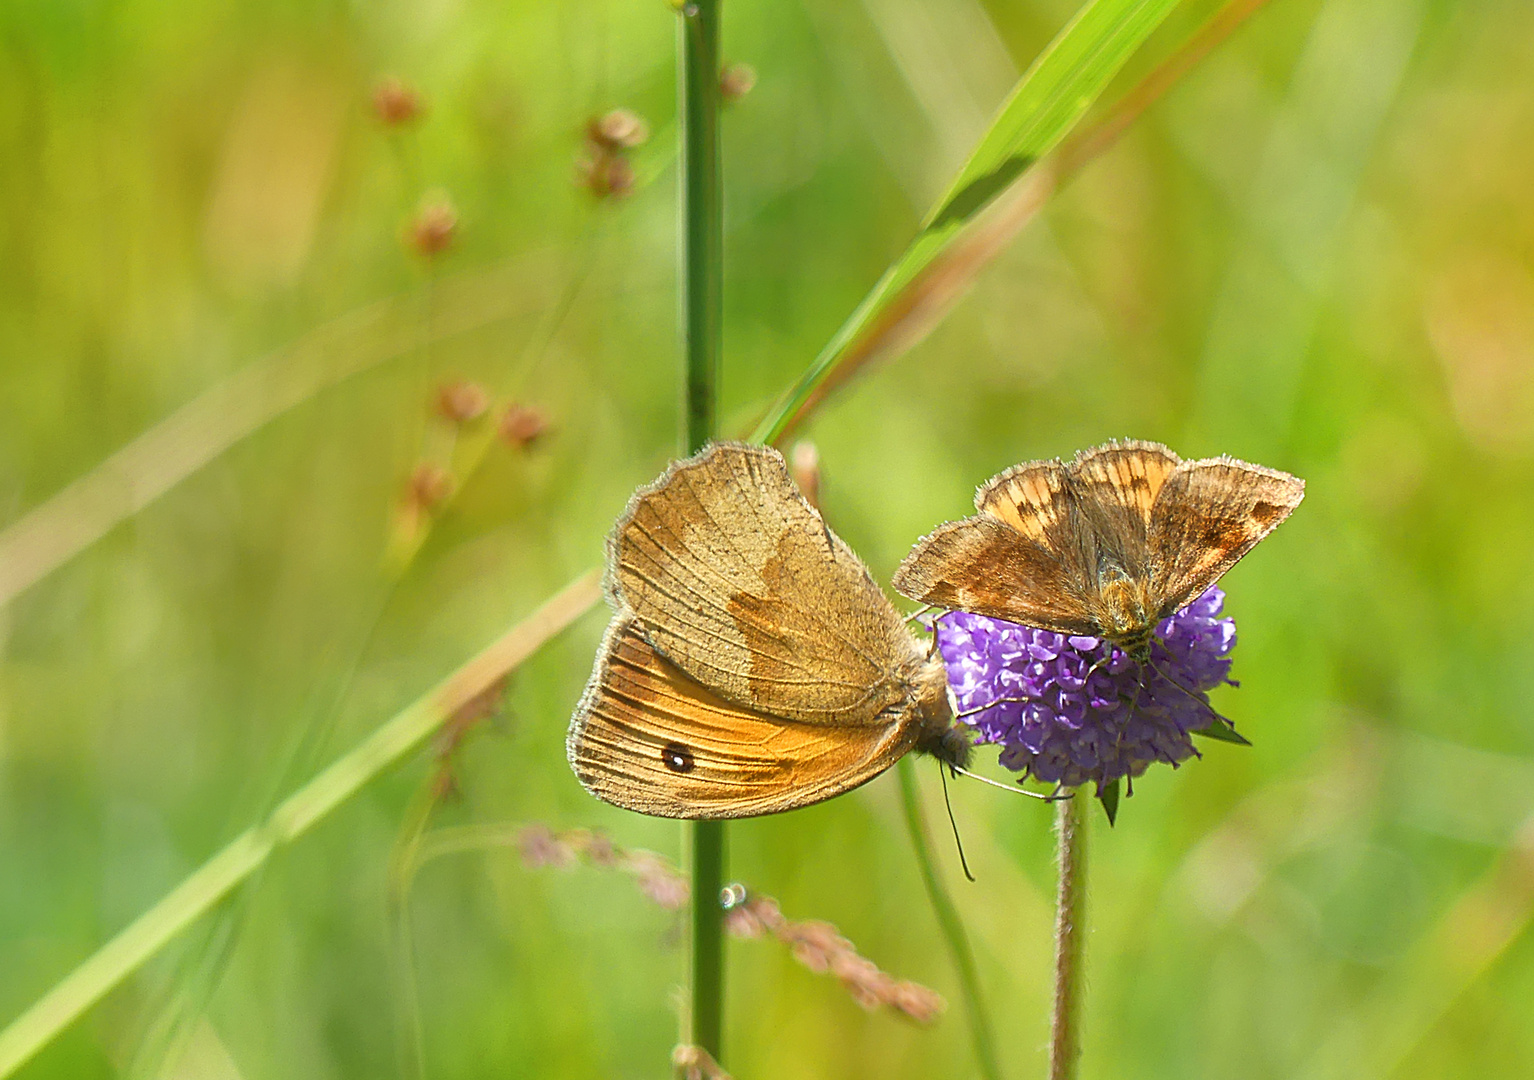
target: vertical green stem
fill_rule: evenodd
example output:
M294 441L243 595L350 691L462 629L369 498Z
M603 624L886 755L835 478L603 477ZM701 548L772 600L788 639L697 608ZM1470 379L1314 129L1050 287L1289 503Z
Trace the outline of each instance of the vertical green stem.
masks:
M686 370L685 395L685 440L689 454L700 448L715 435L715 396L722 340L722 194L719 141L719 0L685 0L680 12L678 94L681 119L681 319Z
M974 957L958 912L937 874L932 852L932 842L919 799L919 792L912 755L905 755L897 765L904 815L924 884L954 964L964 1002L977 1064L981 1076L987 1080L999 1080L1001 1075L989 1016L982 999Z
M1057 803L1058 885L1054 1000L1051 1033L1050 1080L1075 1080L1080 1054L1080 1015L1083 990L1087 843L1086 796L1078 790Z
M681 119L680 266L680 316L685 364L685 450L692 454L715 436L715 398L722 343L722 198L719 137L719 38L720 0L683 0L679 10L678 111ZM725 873L725 830L722 822L689 822L685 845L692 886L691 996L687 1039L721 1062L724 968L721 894Z
M725 842L724 823L719 821L699 821L687 823L687 860L692 887L692 929L690 1017L687 1041L706 1050L716 1061L720 1061L722 1052L722 1012L724 991L723 914L720 897L724 882Z

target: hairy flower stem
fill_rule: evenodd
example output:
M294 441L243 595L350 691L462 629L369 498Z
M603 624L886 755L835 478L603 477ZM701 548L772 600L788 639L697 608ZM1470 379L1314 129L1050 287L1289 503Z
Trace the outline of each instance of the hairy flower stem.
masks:
M682 0L678 8L678 113L681 119L680 314L685 364L684 415L684 451L690 455L714 437L716 424L715 397L722 342L722 200L719 137L719 46L720 0ZM715 1061L722 1061L722 1022L724 987L723 911L719 900L725 878L725 829L722 821L689 822L684 843L692 885L691 985L689 1025L684 1041L703 1048Z
M1054 999L1051 1031L1050 1080L1075 1080L1080 1054L1080 1018L1083 983L1086 886L1086 807L1090 799L1079 789L1057 803L1058 883Z
M984 1080L998 1080L1001 1076L990 1019L982 997L974 957L961 919L936 870L929 830L922 809L912 755L905 755L897 765L904 815L924 885L952 959L963 998L978 1070Z

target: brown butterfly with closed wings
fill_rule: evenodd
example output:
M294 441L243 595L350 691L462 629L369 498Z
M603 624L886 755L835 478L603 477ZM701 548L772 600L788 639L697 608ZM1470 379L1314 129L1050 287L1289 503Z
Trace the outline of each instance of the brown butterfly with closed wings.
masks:
M1148 661L1154 626L1201 595L1294 510L1304 496L1304 482L1288 474L1226 457L1185 462L1160 443L1125 440L1081 452L1070 462L1055 460L1023 463L999 474L977 490L977 516L944 525L917 543L893 578L895 589L914 600L1053 631L1106 639L1139 661Z
M609 538L606 590L615 612L569 731L566 749L581 785L605 801L647 814L690 819L745 817L793 809L836 796L873 778L914 748L962 766L969 746L953 726L944 667L913 634L855 554L831 531L793 485L781 455L769 448L719 443L676 465L635 495Z

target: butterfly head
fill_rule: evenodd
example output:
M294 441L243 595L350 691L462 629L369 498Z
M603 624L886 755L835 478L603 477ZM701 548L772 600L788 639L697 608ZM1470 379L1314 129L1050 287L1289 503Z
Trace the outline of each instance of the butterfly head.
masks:
M965 729L955 723L944 661L940 656L933 656L923 662L915 675L912 696L912 707L920 723L920 733L915 748L949 765L964 768L969 764L973 748Z

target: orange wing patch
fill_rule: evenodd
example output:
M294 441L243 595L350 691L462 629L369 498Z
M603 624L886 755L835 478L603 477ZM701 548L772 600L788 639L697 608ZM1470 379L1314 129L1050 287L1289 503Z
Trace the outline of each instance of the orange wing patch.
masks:
M607 802L650 815L692 819L748 817L791 809L826 800L872 779L914 746L920 732L909 712L892 714L890 723L846 725L798 723L763 715L730 703L692 680L648 645L631 615L620 614L609 627L591 683L575 714L567 745L571 765L583 786Z

